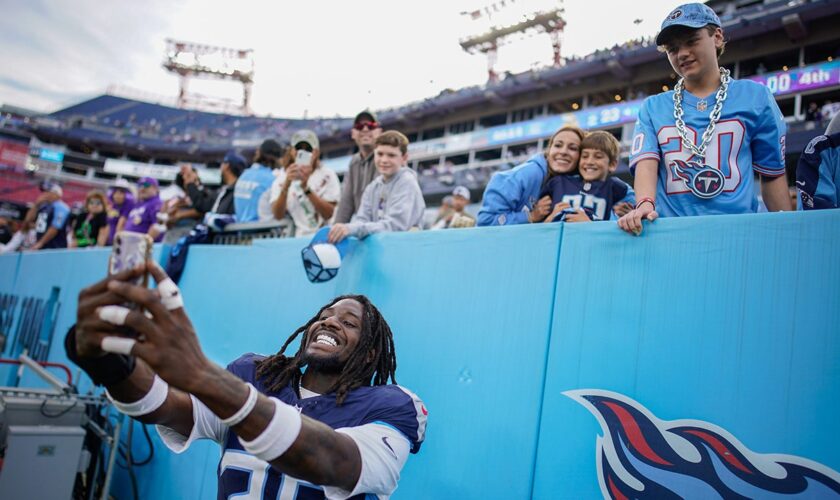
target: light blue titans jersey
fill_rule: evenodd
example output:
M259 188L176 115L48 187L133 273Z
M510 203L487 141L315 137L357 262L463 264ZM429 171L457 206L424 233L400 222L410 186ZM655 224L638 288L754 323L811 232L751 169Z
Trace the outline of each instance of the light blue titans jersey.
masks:
M238 179L234 188L234 202L236 222L251 222L259 220L260 216L260 204L263 196L268 197L275 177L269 167L256 163L244 171ZM263 205L267 205L267 201L263 201Z
M683 146L675 125L673 91L665 92L648 98L643 102L635 128L630 164L633 173L638 162L647 159L659 160L656 205L659 216L680 216L747 213L756 212L758 205L755 193L754 171L766 177L776 177L785 174L784 153L786 128L782 114L769 90L762 85L751 81L734 79L729 83L728 96L723 105L721 116L707 149L704 164L712 169L704 170L696 157ZM715 101L715 93L705 98L705 110L697 110L700 99L684 90L683 110L689 137L698 145L709 122L709 117Z

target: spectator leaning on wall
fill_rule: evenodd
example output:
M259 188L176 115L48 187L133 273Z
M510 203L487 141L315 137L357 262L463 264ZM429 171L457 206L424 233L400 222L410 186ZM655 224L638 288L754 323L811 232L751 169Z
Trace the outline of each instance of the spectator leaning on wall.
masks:
M754 173L760 174L762 197L769 211L791 210L790 201L785 173L784 151L786 126L781 112L769 88L753 81L731 79L728 70L720 66L719 59L726 47L719 17L706 4L690 3L673 9L662 23L656 42L680 78L673 90L645 99L639 113L632 142L630 166L635 176L634 186L637 202L635 209L619 219L619 227L630 234L641 234L643 220L652 221L659 216L680 216L753 213L759 208L754 186ZM727 156L732 157L726 169L719 161Z
M341 189L337 174L332 170L322 165L320 159L319 141L315 133L310 130L301 130L292 135L291 143L295 152L303 151L311 154L309 162L302 164L294 163L279 171L272 187L271 201L274 217L280 220L288 214L293 219L295 227L294 236L305 236L313 234L330 220L334 214L336 204L339 200Z
M128 215L124 230L130 232L143 233L152 235L156 235L154 227L157 222L157 215L161 208L163 203L159 195L159 185L157 180L151 177L143 177L138 180L138 200L133 208Z
M42 193L36 200L34 205L30 208L27 218L33 220L37 241L30 249L35 250L67 247L66 231L70 210L67 204L62 201L63 190L57 183L49 181L43 181L40 186Z
M109 228L109 232L107 241L107 245L111 245L115 234L123 229L127 221L128 215L133 208L135 200L129 183L124 179L118 179L109 190L108 198L110 203L108 208L107 217Z
M380 175L365 189L360 208L348 224L337 223L330 230L329 241L333 243L339 242L348 236L363 238L372 233L395 231L404 231L422 227L422 222L425 204L415 172L406 166L408 141L405 135L397 131L386 131L376 139L374 154L376 168Z
M109 230L108 226L106 210L107 206L107 201L104 193L98 190L93 190L87 194L84 211L75 219L72 229L68 232L68 247L73 248L82 248L106 245Z
M358 209L365 189L378 174L374 164L373 152L376 140L382 131L375 115L369 111L362 111L355 118L351 136L359 150L352 158L347 172L344 177L341 198L338 205L335 219L335 223L345 223L349 222Z
M586 133L574 125L565 125L552 135L547 144L545 151L537 153L523 163L510 170L494 174L485 189L482 206L478 215L478 226L507 225L544 222L552 209L550 196L538 197L542 186L555 176L576 174L580 156L580 145Z

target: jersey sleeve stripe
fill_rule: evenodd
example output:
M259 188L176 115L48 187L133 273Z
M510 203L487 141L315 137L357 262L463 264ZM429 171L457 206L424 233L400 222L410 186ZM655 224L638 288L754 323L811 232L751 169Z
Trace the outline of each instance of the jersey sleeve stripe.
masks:
M660 154L653 152L648 152L646 153L642 153L637 156L630 161L630 166L634 166L640 161L647 159L651 159L659 161L660 159Z
M777 169L771 169L765 168L757 164L753 164L753 169L764 176L771 177L778 177L785 174L785 168Z

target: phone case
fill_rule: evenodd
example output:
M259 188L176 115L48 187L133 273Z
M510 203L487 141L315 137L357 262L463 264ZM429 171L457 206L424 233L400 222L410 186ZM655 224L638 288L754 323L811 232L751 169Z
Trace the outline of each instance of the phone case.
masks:
M295 163L299 165L307 165L311 163L312 153L304 150L299 150L296 155Z
M152 238L147 234L122 231L115 235L111 255L109 259L109 274L113 275L122 271L134 268L150 258L153 242ZM148 271L135 280L135 284L144 287L148 285Z

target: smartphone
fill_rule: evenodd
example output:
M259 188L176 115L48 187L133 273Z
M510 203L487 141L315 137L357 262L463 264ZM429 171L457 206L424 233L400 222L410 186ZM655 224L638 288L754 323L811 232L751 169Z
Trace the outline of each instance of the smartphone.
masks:
M122 231L116 234L114 238L112 250L109 260L108 270L109 276L125 270L132 269L145 262L150 258L153 244L152 238L147 234ZM142 275L133 281L134 285L148 287L149 275L148 270Z
M296 156L295 163L299 165L308 165L311 163L312 155L314 155L310 152L302 149L297 151Z

